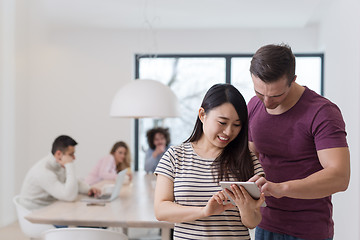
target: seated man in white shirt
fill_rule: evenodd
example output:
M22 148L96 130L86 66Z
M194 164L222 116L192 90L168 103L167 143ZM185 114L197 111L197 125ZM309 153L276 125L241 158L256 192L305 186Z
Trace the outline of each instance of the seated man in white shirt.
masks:
M47 206L58 200L69 201L74 201L77 197L78 193L82 193L90 195L100 195L100 190L96 188L92 188L84 182L79 180L76 178L74 162L75 158L75 147L78 143L69 136L61 135L55 139L52 148L52 152L35 164L28 172L24 180L19 199L21 205L30 210L32 210Z

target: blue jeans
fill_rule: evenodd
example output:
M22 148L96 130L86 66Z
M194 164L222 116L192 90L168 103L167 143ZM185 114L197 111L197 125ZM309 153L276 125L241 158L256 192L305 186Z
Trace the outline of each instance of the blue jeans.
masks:
M255 234L255 240L306 240L304 239L299 238L284 234L274 233L263 229L259 227L256 227ZM332 238L328 238L330 239L323 239L326 240L332 240Z
M52 225L56 228L68 228L68 226L66 225Z

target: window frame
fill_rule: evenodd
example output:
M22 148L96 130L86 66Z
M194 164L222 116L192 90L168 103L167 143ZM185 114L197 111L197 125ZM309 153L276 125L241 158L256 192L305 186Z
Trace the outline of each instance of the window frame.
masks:
M140 59L143 58L221 58L225 59L225 83L231 83L231 62L232 58L252 58L254 54L135 54L135 79L138 79L140 74L139 72L140 68ZM321 67L320 72L320 93L323 97L324 91L324 53L294 53L295 57L316 57L320 58ZM135 136L134 143L134 171L139 171L139 120L135 118L134 123L134 132Z

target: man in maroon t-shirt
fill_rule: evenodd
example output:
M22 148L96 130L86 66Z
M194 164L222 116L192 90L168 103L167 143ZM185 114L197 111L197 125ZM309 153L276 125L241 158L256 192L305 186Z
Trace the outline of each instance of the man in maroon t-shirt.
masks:
M252 58L250 70L256 96L251 99L248 105L250 150L257 155L266 175L265 177L256 176L252 178L266 195L267 207L262 208L262 221L257 228L255 234L256 240L289 239L332 239L334 232L332 212L331 194L347 190L350 176L350 160L348 147L346 139L345 125L339 108L327 99L307 88L296 83L295 66L295 58L289 46L285 45L266 45L258 50Z

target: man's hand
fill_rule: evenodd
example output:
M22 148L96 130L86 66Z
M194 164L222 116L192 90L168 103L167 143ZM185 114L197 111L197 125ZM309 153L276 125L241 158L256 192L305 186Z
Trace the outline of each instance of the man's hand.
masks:
M99 188L93 187L89 189L88 194L89 196L93 196L96 197L101 195L101 190Z
M267 180L266 179L265 177L259 177L255 182L260 189L261 192L265 194L265 196L272 196L276 198L280 198L286 196L286 190L285 183L274 183Z

